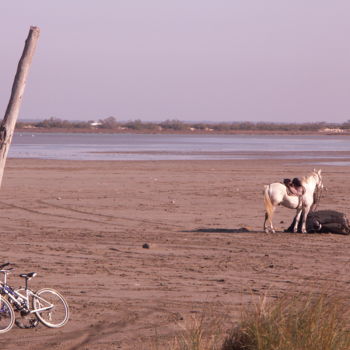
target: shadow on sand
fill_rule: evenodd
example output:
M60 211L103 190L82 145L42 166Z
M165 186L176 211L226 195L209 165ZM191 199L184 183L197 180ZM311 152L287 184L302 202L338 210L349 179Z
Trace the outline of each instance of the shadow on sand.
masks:
M242 228L233 229L221 228L201 228L193 230L185 230L181 232L205 233L255 233L259 231L253 231L248 229L244 227L240 227Z

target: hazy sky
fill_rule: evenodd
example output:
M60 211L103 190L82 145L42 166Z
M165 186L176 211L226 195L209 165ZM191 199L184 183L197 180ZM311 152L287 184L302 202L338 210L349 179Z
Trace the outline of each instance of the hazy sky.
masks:
M20 119L56 117L71 120L95 120L113 116L120 120L136 119L157 121L171 119L194 121L265 121L292 122L326 121L343 122L350 118L350 0L160 0L16 0L4 1L0 3L1 48L0 83L0 106L3 114L6 109L15 72L31 24L40 27L41 34L24 95Z

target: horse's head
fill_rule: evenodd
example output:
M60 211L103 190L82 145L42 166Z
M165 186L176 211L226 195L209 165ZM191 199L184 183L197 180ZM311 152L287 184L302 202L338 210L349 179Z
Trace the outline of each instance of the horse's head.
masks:
M315 182L314 201L311 208L311 211L316 210L320 201L322 195L323 189L324 188L321 173L321 169L318 170L318 171L314 169L312 174L312 178L313 176Z
M323 182L321 172L322 172L320 168L319 170L314 169L312 174L314 178L316 183L316 187L318 190L322 190L323 188Z

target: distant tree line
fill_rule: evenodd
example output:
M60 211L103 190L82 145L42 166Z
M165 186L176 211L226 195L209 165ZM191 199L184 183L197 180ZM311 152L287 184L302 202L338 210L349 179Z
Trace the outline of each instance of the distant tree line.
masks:
M145 122L138 119L136 120L124 122L118 122L115 117L109 117L95 121L68 121L52 117L41 121L28 123L29 122L18 122L16 127L22 129L29 128L56 129L88 129L92 130L101 129L116 131L126 130L127 131L173 131L177 132L196 131L228 132L247 131L263 131L308 132L331 129L338 130L350 131L350 120L343 123L328 123L324 122L304 123L289 123L255 122L229 122L207 123L195 123L185 122L174 119L157 123L153 122Z

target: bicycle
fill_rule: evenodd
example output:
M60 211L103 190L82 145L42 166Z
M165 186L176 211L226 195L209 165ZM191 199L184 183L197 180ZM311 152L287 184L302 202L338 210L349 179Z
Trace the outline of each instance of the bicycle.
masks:
M50 288L45 288L41 289L36 292L32 291L28 286L28 281L36 276L37 272L32 272L25 274L20 274L19 276L25 279L25 288L14 289L9 285L7 283L7 276L14 268L3 269L11 263L6 263L1 265L0 266L0 273L4 273L4 279L0 283L0 293L1 295L0 304L4 309L7 316L8 313L8 324L1 328L2 315L0 310L0 333L8 331L11 329L15 322L14 310L19 312L22 317L31 316L35 315L35 318L30 318L28 326L21 327L20 322L16 322L16 325L22 328L31 328L36 327L39 322L50 328L58 328L64 326L67 322L69 318L69 308L67 302L61 294L55 290ZM9 304L12 304L13 308L9 308Z

